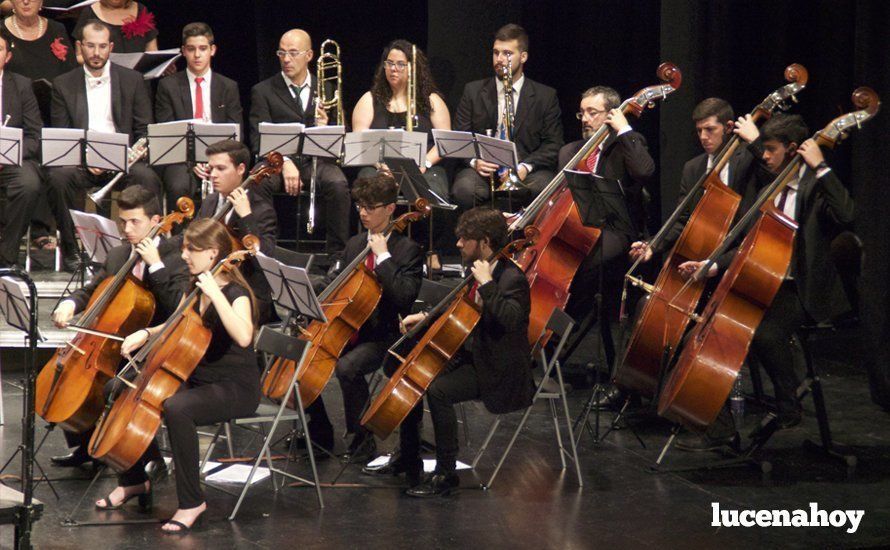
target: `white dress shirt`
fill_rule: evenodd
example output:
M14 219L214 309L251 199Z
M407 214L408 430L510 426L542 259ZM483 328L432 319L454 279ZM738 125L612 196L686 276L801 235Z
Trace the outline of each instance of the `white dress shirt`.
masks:
M211 120L211 112L210 89L212 74L212 70L208 69L206 73L201 76L204 80L201 82L200 87L202 95L203 115L203 121L208 122ZM187 69L186 71L189 84L190 96L191 94L192 115L194 115L196 108L196 90L195 79L199 77Z
M110 71L111 63L107 62L104 67L102 74L98 77L94 77L84 65L88 118L88 130L112 133L116 132L113 116L112 105L112 89Z
M308 108L311 97L312 81L312 74L307 70L305 81L301 83L294 82L282 72L281 74L285 82L285 84L292 97L296 98L294 90L290 86L294 86L298 87L303 86L300 92L300 100L304 113Z
M727 162L721 170L719 175L719 179L726 185L729 185L729 162ZM714 155L707 155L707 165L705 173L709 173L712 169L714 165Z

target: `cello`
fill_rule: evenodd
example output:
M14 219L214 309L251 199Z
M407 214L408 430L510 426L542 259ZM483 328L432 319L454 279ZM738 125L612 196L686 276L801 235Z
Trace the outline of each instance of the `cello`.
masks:
M552 312L556 308L565 308L570 296L569 289L573 279L582 262L594 248L600 236L600 230L583 224L578 208L566 184L565 174L561 170L510 226L511 232L520 229L530 222L540 229L540 236L533 244L518 255L515 261L526 274L531 288L531 312L528 335L532 348L542 338L542 334ZM665 98L679 88L682 80L681 70L671 63L662 63L657 69L657 77L664 83L642 89L621 104L619 108L624 113L639 117L647 106L654 107L655 101ZM609 126L605 125L597 130L567 164L570 169L578 168L586 170L585 160L609 135Z
M211 333L194 307L201 295L200 289L195 288L183 300L177 309L156 334L152 335L146 343L124 368L134 367L138 374L131 383L118 374L116 379L127 386L117 398L109 399L88 446L89 455L121 471L127 470L137 462L149 446L160 426L164 401L175 393L189 377L205 354L210 344ZM249 235L242 240L243 249L231 253L211 270L212 275L236 269L253 253L260 242L255 236Z
M386 438L395 430L422 399L430 384L445 368L454 355L459 351L481 318L481 307L468 297L468 287L474 279L472 273L458 285L418 323L389 348L389 352L399 358L401 364L387 384L375 398L360 423L382 439ZM486 259L490 262L501 259L512 261L511 256L533 244L539 232L535 226L527 226L524 231L524 238L513 241ZM402 359L394 352L404 341L415 338L433 319L433 323L406 357Z
M306 329L301 330L302 338L311 342L311 349L298 368L297 377L301 399L304 407L308 407L321 393L334 373L339 358L348 342L359 330L375 310L382 296L382 289L375 276L366 266L364 262L371 249L368 245L358 254L324 290L319 296L327 322L312 321ZM272 364L262 379L262 393L273 400L281 400L286 393L293 377L296 361L278 357ZM414 209L391 222L383 231L387 236L394 231L403 232L408 225L425 218L432 208L425 199L419 198L414 204Z
M713 422L725 402L738 375L758 326L782 283L791 261L797 224L774 206L774 200L787 183L797 178L803 159L798 155L760 195L757 201L695 275L701 277L720 254L724 253L751 223L756 222L747 235L697 322L667 379L659 398L658 411L660 415L692 429L703 430ZM861 87L854 91L852 101L859 110L848 113L834 119L812 138L822 147L832 148L845 137L847 132L875 116L880 104L878 96L871 88Z
M713 168L698 180L649 244L650 248L660 243L698 195L700 189L703 193L664 264L654 285L649 285L632 275L642 260L638 258L625 275L625 284L622 296L622 305L626 300L628 283L650 293L635 324L622 361L616 371L613 382L620 388L651 398L656 393L662 366L672 355L687 327L689 318L687 312L694 311L704 291L705 282L699 280L687 285L678 270L678 266L686 261L704 258L717 248L729 231L742 198L720 179L720 173L741 144L740 136L734 135L715 156ZM805 88L808 80L808 71L798 63L785 68L784 77L789 82L766 97L750 114L755 122L769 119L775 109L785 110L788 98L796 102L796 94Z
M41 370L36 380L35 397L36 412L45 420L71 432L80 433L93 427L102 410L104 384L114 376L121 361L120 354L121 342L108 336L126 335L148 326L155 312L155 300L153 294L130 273L140 256L134 253L116 274L103 280L95 290L77 326L72 329L81 331L56 352ZM194 215L194 203L188 197L182 197L177 202L178 212L171 213L149 231L147 237L152 239L161 233L169 232L174 224L179 224Z

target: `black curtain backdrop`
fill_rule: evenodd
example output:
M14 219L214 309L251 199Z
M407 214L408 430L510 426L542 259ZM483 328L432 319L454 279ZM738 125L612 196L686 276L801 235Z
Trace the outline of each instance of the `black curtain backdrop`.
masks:
M659 178L652 186L651 226L654 230L674 206L682 163L699 153L690 116L695 103L713 95L728 99L739 115L749 111L769 92L784 83L782 72L789 63L801 63L810 71L809 85L791 111L802 114L814 132L840 113L851 110L850 95L857 86L869 85L890 102L890 2L877 0L800 1L796 0L610 0L576 1L496 0L358 1L328 0L235 2L222 0L211 3L161 1L147 2L158 17L161 48L178 47L181 25L199 19L213 26L220 49L213 68L239 81L247 113L250 86L278 70L274 52L281 32L297 26L311 33L315 48L327 37L341 43L345 78L344 89L348 111L369 86L383 46L395 37L415 41L429 56L438 83L453 111L466 82L491 75L490 50L494 31L507 21L522 24L530 34L529 77L555 87L559 94L567 143L581 136L575 115L581 91L596 84L612 85L623 97L656 82L654 74L660 61L674 61L683 71L683 88L632 125L646 136L659 166ZM860 281L873 395L890 408L890 296L885 287L890 278L890 222L886 167L890 152L890 117L882 112L827 157L856 198L858 213L856 232L863 241L866 259Z

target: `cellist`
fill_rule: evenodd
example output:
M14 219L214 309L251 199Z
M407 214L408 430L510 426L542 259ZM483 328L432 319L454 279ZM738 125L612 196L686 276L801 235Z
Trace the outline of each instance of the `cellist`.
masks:
M531 366L531 354L527 334L531 306L529 284L523 272L511 261L496 261L491 264L486 260L508 243L507 227L502 212L478 206L462 214L455 229L463 264L470 267L475 280L468 293L468 298L475 301L482 310L481 317L462 350L452 360L447 370L436 378L429 386L427 400L434 427L436 452L436 470L418 485L421 464L419 431L423 410L420 402L404 421L400 429L401 461L407 475L409 487L406 495L423 498L448 495L459 486L459 479L456 473L456 460L459 448L457 423L454 404L480 398L491 413L500 414L514 411L530 406L534 390ZM407 316L400 326L404 332L425 318L426 312Z
M762 159L771 174L778 175L797 154L805 161L797 176L775 199L775 206L798 223L789 270L772 303L755 332L750 351L764 368L774 386L778 428L783 429L795 426L801 422L801 408L796 393L799 381L793 367L801 350L789 344L792 337L806 321L826 321L844 312L848 307L839 275L829 255L830 243L839 232L850 227L854 218L854 202L848 191L832 169L826 164L821 148L809 136L809 131L801 116L776 114L759 130L754 126L748 129L763 141ZM717 419L703 435L678 439L677 448L694 451L715 450L733 441L735 433L728 410L724 407ZM709 271L708 276L715 276L727 266L718 261L717 268ZM691 274L700 267L698 262L693 262Z
M387 239L382 232L391 224L398 194L398 186L391 176L382 174L356 180L351 193L362 224L365 230L351 237L346 243L342 265L348 264L370 244L371 251L365 259L365 264L375 275L382 288L382 294L376 309L347 346L337 362L335 373L342 392L347 433L353 434L345 459L352 463L367 462L376 452L376 444L372 434L360 424L362 410L369 397L369 388L365 376L379 368L387 354L387 349L398 337L398 317L409 314L421 287L423 255L415 241L398 231L392 231ZM320 395L307 409L311 417L308 427L313 442L328 450L333 450L333 430L325 408L323 399ZM322 286L329 284L338 274L336 267L328 273Z
M237 269L212 275L208 272L232 251L232 243L228 231L222 223L206 218L193 221L183 234L183 246L181 254L191 276L189 292L196 287L202 292L196 306L211 334L210 345L204 357L180 390L164 402L163 413L173 457L178 501L178 511L161 527L164 533L182 534L189 531L207 508L199 477L199 447L197 426L216 423L253 413L258 405L260 397L259 375L252 346L257 316L256 302L249 283ZM158 451L154 441L142 459L119 476L119 486L108 495L94 504L98 510L116 509L137 496L141 507L150 508L152 488L144 468L146 457ZM130 334L122 344L121 354L132 355L154 334L161 330L164 325L158 325ZM105 387L109 393L116 381L112 380Z
M119 220L126 241L110 250L103 266L87 284L59 303L52 315L53 323L60 328L66 328L76 313L84 310L97 287L107 278L116 274L133 254L138 254L142 259L134 265L132 274L144 284L155 298L156 305L154 321L166 319L175 309L188 280L187 269L181 258L177 245L160 236L150 239L146 237L154 226L160 222L161 209L156 196L143 187L138 185L129 187L122 191L118 200ZM79 434L65 432L65 438L72 452L67 455L52 457L52 464L62 467L75 467L91 461L86 449L92 430ZM151 466L163 468L163 461L159 460Z

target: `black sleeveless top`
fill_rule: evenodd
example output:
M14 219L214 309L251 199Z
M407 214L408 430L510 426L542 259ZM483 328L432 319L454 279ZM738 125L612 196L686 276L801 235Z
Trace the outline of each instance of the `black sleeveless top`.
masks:
M141 3L137 2L137 16L135 20L123 25L116 25L105 23L110 28L111 40L114 44L114 53L133 53L144 52L149 42L159 36L154 15ZM91 4L82 10L72 35L77 40L82 40L82 31L87 22L99 18Z
M235 380L244 385L259 387L259 372L255 354L250 347L241 347L234 342L218 315L215 306L211 303L203 316L204 326L211 330L211 342L204 357L198 365L192 375L192 379L199 382L210 383L225 380ZM250 295L247 290L234 282L230 282L221 289L229 303L233 303L237 298ZM194 307L197 311L200 305L196 303Z
M380 102L375 97L373 100L373 111L374 115L369 129L405 128L406 123L406 112L395 113L390 111ZM414 130L427 133L428 139L427 148L433 147L433 139L431 131L433 128L430 115L417 112L417 121Z

